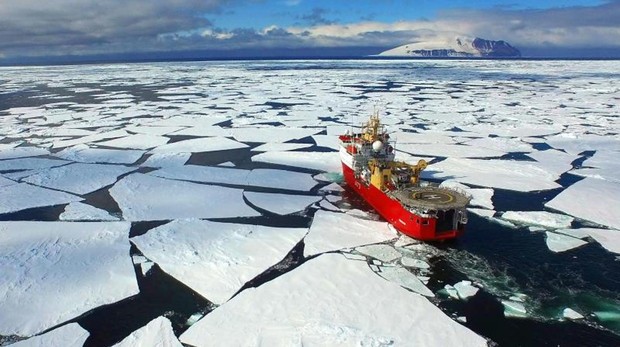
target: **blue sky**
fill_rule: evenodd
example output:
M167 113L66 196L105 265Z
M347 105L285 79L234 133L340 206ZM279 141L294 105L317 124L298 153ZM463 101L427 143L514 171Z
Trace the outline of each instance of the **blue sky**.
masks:
M336 56L376 54L384 50L412 42L423 42L429 38L459 35L506 41L520 49L525 56L620 56L620 0L578 0L516 1L484 0L480 1L448 0L221 0L0 0L0 63L17 63L34 58L41 60L63 57L99 56L114 57L224 57L308 55L313 56Z

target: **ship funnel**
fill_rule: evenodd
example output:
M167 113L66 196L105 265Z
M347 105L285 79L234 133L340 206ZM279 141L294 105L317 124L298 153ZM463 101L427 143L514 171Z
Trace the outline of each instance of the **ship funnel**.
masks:
M382 150L383 148L383 143L380 141L374 141L372 145L373 151L378 152Z

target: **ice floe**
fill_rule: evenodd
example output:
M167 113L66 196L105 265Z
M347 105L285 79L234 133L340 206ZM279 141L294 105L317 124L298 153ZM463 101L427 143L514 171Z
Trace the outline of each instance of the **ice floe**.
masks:
M557 253L580 247L588 243L578 238L577 238L566 235L548 231L546 233L546 239L545 239L547 247L553 252Z
M0 271L3 277L0 292L0 335L31 336L69 320L99 306L113 303L138 293L139 291L129 252L130 245L128 238L130 224L125 222L80 223L76 222L0 222Z
M304 168L330 172L340 172L342 169L340 158L338 154L333 152L292 152L275 151L269 152L261 153L252 157L252 161Z
M53 168L24 178L23 181L36 185L69 192L82 195L95 191L111 184L115 183L118 177L134 170L134 168L118 165L92 164L77 163Z
M145 162L140 166L157 168L163 167L174 166L181 166L185 164L191 157L191 153L157 153L149 156Z
M196 153L209 152L247 148L247 145L224 137L210 137L206 138L202 138L185 140L158 146L150 151L151 154L164 153Z
M79 202L72 202L66 206L63 212L59 215L59 220L64 221L117 221L120 219L111 215L106 211L95 207L90 205Z
M38 207L60 205L83 200L81 197L66 193L56 191L35 186L25 183L18 183L2 186L0 186L0 195L3 199L0 199L0 214L13 212Z
M322 197L318 196L297 195L285 194L260 193L256 192L244 191L244 195L249 202L258 207L279 215L284 215L299 212L322 199Z
M9 159L28 157L32 157L45 155L49 155L51 153L46 149L35 147L18 147L14 148L5 148L0 151L0 160Z
M591 237L597 242L604 248L613 253L620 254L620 230L609 229L587 228L581 228L579 229L566 229L556 230L555 232L567 235L574 237L579 238Z
M284 170L270 169L252 169L248 177L247 185L252 186L280 189L302 191L310 191L317 183L310 174Z
M0 171L25 170L32 170L48 168L65 165L71 162L67 161L55 159L38 158L22 158L16 159L4 160L0 161Z
M111 195L118 204L123 213L124 219L133 221L148 220L167 220L181 218L221 218L248 217L260 215L259 213L245 204L243 200L242 190L166 179L138 173L134 173L119 180L109 191Z
M402 257L402 256L393 246L385 244L377 244L375 245L369 245L356 248L356 251L363 254L377 259L384 263L388 263L393 261Z
M455 144L398 144L398 150L414 155L423 155L456 158L490 158L503 156L506 152L496 149Z
M550 172L538 166L532 162L501 160L492 159L488 160L453 158L449 158L438 163L430 165L422 174L424 178L430 176L436 178L450 179L451 178L463 183L479 186L505 189L524 192L560 188L561 186L554 181L560 178L558 174Z
M406 256L401 259L401 264L404 266L408 267L412 267L422 269L429 269L430 265L426 262L422 260L418 259L411 258L411 257Z
M620 214L616 208L611 208L618 205L618 196L620 196L620 183L591 178L587 178L575 183L563 191L553 199L545 204L546 207L566 213L575 217L620 230ZM587 201L586 205L583 201Z
M566 215L544 211L507 211L502 214L501 218L508 221L520 224L532 225L555 229L564 228L569 228L573 222L574 218Z
M506 317L510 317L523 318L527 316L527 311L523 303L521 302L509 300L501 300L501 302L504 307L504 314Z
M387 280L395 283L403 287L411 290L415 292L424 296L431 297L435 296L433 292L425 286L423 282L416 276L405 268L392 266L388 267L383 266L378 268L380 269L379 275Z
M471 281L464 280L457 283L453 286L456 291L457 291L458 297L462 300L467 300L478 292L479 288L473 286Z
M17 182L13 180L7 178L1 175L0 176L0 187L16 184L17 184Z
M224 305L219 307L192 326L180 337L181 342L194 346L249 345L259 344L272 346L305 345L375 346L390 345L433 345L486 346L486 340L450 319L426 299L380 277L373 273L364 262L348 260L341 255L327 253L305 263L294 270L258 287L245 290ZM407 317L407 320L394 320L394 317ZM441 334L429 333L442 330Z
M68 160L85 163L98 163L121 164L132 164L142 157L144 152L139 150L121 150L97 148L91 148L86 145L79 145L67 148L53 155Z
M613 151L611 150L601 150L596 152L593 156L589 158L582 163L582 168L570 172L581 176L597 178L620 183L620 164L616 158L620 157L620 150Z
M114 347L156 346L161 347L182 347L182 345L176 337L172 328L172 323L166 318L161 316L151 321L145 326L135 331L120 342L114 345Z
M292 140L299 139L313 135L323 130L322 128L303 128L281 127L266 127L264 128L234 128L230 129L230 132L237 141L246 142L256 142L260 143L271 142L286 142Z
M47 347L52 346L75 347L82 347L89 336L89 332L84 329L77 323L71 323L58 328L44 334L32 337L26 340L23 340L10 345L16 347Z
M320 210L315 213L308 235L304 239L305 246L304 251L304 256L309 256L321 253L387 241L397 237L396 232L389 228L387 222L381 222L364 219L344 213L330 212Z
M146 257L154 261L164 271L216 304L223 304L249 281L284 258L289 251L300 241L307 232L306 228L279 228L251 225L213 222L193 219L195 220L176 220L151 230L145 234L131 239Z
M584 318L584 316L576 311L570 308L565 308L562 313L562 316L567 319L574 320L579 320Z
M302 143L266 143L252 149L251 152L259 152L282 151L292 151L307 148L312 146L312 144Z
M123 149L138 149L145 150L164 145L170 140L169 138L157 135L145 134L137 134L115 139L102 142L95 143L99 146L111 147Z

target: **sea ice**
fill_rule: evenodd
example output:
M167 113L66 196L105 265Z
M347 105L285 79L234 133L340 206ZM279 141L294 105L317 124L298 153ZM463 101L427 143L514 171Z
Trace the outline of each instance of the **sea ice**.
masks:
M256 155L251 158L253 162L260 162L311 169L329 172L339 172L342 170L342 166L339 155L333 152L291 152L276 151L272 152L267 152Z
M555 232L567 235L578 238L592 237L596 241L604 248L613 253L620 254L620 230L608 229L586 228L579 229L566 229L556 230Z
M404 268L395 266L389 267L382 266L379 273L382 277L389 281L393 282L401 286L411 290L419 294L429 297L435 297L434 293L424 285L424 283L415 275Z
M567 188L549 202L545 204L546 207L564 212L578 218L594 222L598 224L618 229L620 229L620 214L616 208L610 208L618 205L618 196L620 196L620 183L591 178L585 178Z
M120 219L111 215L106 211L95 207L90 205L79 202L72 202L65 207L64 212L60 214L59 219L63 221L117 221Z
M69 165L52 168L24 178L23 181L36 185L69 192L82 195L98 190L104 187L115 183L118 177L134 170L134 168L119 165L91 164L75 163Z
M124 219L133 221L148 220L168 220L178 218L226 218L259 216L258 212L246 205L243 201L242 190L230 188L192 183L165 179L143 174L134 173L118 181L109 191L111 195L122 210Z
M86 145L79 145L67 148L53 155L68 160L85 163L98 163L121 164L132 164L142 157L144 152L139 150L119 150L113 149L91 148Z
M150 155L146 161L140 165L144 167L149 167L158 168L172 166L182 166L191 158L191 153L159 153Z
M413 267L421 269L429 269L430 265L426 262L422 260L416 259L409 257L403 257L401 260L402 265L408 267Z
M313 135L323 130L322 128L302 128L280 127L267 127L263 128L233 128L229 130L237 141L246 142L252 142L265 143L266 141L273 142L286 142L292 140L299 139Z
M572 249L580 247L587 244L587 242L577 238L553 232L546 231L546 244L549 249L553 252L558 253L566 251Z
M204 297L217 304L223 304L249 281L284 258L289 251L300 241L307 232L306 228L277 228L254 225L219 223L195 219L193 220L176 220L151 230L145 234L131 239L144 255L158 264L161 269L188 286Z
M515 301L509 300L501 300L501 302L504 307L504 315L507 317L513 317L522 318L527 316L527 311L523 303Z
M397 234L388 227L387 223L363 219L344 213L329 212L320 210L316 212L308 234L305 238L304 256L308 257L316 254L364 245L383 242L396 238Z
M458 297L462 300L467 300L478 292L479 288L476 287L472 285L471 281L464 280L457 283L453 285L454 289L457 291Z
M48 168L57 166L61 166L69 163L69 161L59 160L55 159L39 158L22 158L16 159L4 160L0 161L0 171L21 170L32 170Z
M143 346L172 347L182 347L182 345L176 337L172 328L172 323L166 318L161 316L151 321L145 326L135 331L120 342L114 345L113 347L130 347Z
M146 134L138 134L97 143L95 145L101 146L125 149L138 149L145 150L164 145L169 141L169 138L163 136Z
M298 268L256 288L248 288L224 305L219 307L192 326L180 337L181 342L194 346L234 346L257 345L282 346L296 345L317 346L385 346L389 345L444 346L486 346L486 340L452 320L422 296L412 293L393 283L382 279L370 270L364 262L348 260L339 254L326 254L306 262ZM441 334L428 333L441 330ZM400 320L393 317L408 317Z
M51 153L46 149L35 147L17 147L15 148L5 148L0 151L0 160L27 157L32 157L45 155L49 155Z
M0 214L14 212L26 209L38 207L60 205L83 200L81 197L61 192L34 186L26 183L15 184L0 186L0 195L3 199L0 199Z
M258 207L279 215L285 215L302 211L309 206L322 199L322 197L318 196L297 195L264 193L245 191L244 195L249 202Z
M398 144L398 150L414 155L424 155L440 157L459 158L485 158L500 157L507 153L501 150L481 147L476 147L467 145L453 144Z
M269 169L253 169L250 173L248 177L247 185L252 186L289 190L302 191L310 191L317 183L310 174L303 173L285 170Z
M340 192L344 191L344 190L340 184L334 183L332 183L328 185L319 189L319 191L328 192Z
M575 218L566 215L542 211L509 211L503 213L501 216L502 219L516 223L530 225L542 226L543 227L555 229L562 228L569 228Z
M196 153L209 152L247 148L248 146L242 143L223 137L210 137L208 138L203 138L191 139L167 144L159 146L151 150L149 153L153 154L160 153Z
M475 208L467 208L468 212L470 212L485 218L491 218L495 215L496 211L492 210L483 209Z
M492 210L494 209L492 198L494 193L493 189L487 188L471 188L454 180L446 180L439 185L442 187L455 188L463 191L471 196L472 200L470 201L470 205L477 206Z
M522 161L498 160L492 159L488 160L453 158L449 158L438 163L429 166L422 174L425 177L432 176L430 177L447 179L451 178L467 184L525 192L560 188L561 186L555 182L559 177L559 175L548 171L540 167L535 163Z
M151 175L170 179L209 183L229 184L234 185L247 185L250 170L212 166L190 165L166 167L159 170L153 171L148 174Z
M52 346L75 347L82 347L89 336L89 332L84 329L77 323L71 323L58 328L44 334L32 337L26 340L23 340L10 345L14 347L47 347Z
M253 152L260 152L281 151L294 151L294 150L307 148L312 146L312 144L304 143L279 143L266 143L256 147L251 150Z
M402 257L402 256L393 246L385 244L376 244L374 245L369 245L355 248L355 250L363 254L377 259L384 263L388 263L393 261Z
M451 298L455 299L459 299L458 291L452 285L446 284L443 289L447 295Z
M130 224L123 222L84 223L74 222L0 222L0 271L3 277L0 290L0 335L10 335L29 336L39 333L100 306L113 303L138 293L139 289L136 280L133 266L129 253L130 244L128 238Z
M313 139L317 146L321 147L330 148L335 150L339 150L338 149L340 145L340 142L337 136L329 135L313 135L312 138Z
M576 311L570 308L565 308L563 311L563 317L572 320L579 320L584 318L584 316Z
M0 187L17 184L17 182L13 180L7 178L1 175L0 176Z

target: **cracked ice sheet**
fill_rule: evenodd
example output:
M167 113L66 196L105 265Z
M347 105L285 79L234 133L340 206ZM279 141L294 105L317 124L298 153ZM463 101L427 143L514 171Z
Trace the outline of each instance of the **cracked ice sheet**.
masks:
M165 145L170 139L166 137L162 136L146 134L138 134L132 135L103 142L97 142L96 145L123 149L139 149L144 150L153 148L159 146Z
M508 221L521 224L541 226L543 227L556 229L561 228L569 228L574 219L567 215L560 214L543 211L509 211L502 214L501 218Z
M613 253L620 254L620 230L608 229L586 228L582 228L580 229L566 229L556 230L554 232L568 235L573 237L580 238L591 237L597 242L604 248Z
M380 267L379 275L389 281L397 284L401 286L409 289L419 294L429 297L435 297L434 293L424 285L424 283L416 276L405 268L392 266L393 267Z
M47 149L36 147L17 147L15 148L5 148L0 150L0 160L6 159L10 159L26 157L32 157L37 156L48 155L51 153Z
M47 168L64 165L70 163L69 161L60 160L56 159L38 158L23 158L19 159L15 159L5 160L0 161L0 171L19 170L30 170Z
M283 259L301 240L308 230L304 228L279 228L251 225L213 222L193 219L195 220L177 220L151 230L146 234L130 239L144 255L159 265L161 269L214 303L221 304L228 300L249 281Z
M414 155L423 155L444 157L467 158L481 158L500 157L508 153L501 150L488 148L456 144L398 144L397 146L398 150Z
M581 168L576 170L571 171L571 173L586 177L598 178L620 183L620 164L617 159L620 157L620 151L600 150L595 153L592 157L584 161Z
M18 183L0 187L0 195L3 199L0 199L0 214L8 213L33 208L39 207L60 205L83 200L81 197L70 194L34 186L26 183Z
M266 127L264 128L231 128L230 132L237 141L246 142L252 142L265 143L266 141L273 142L287 142L287 141L299 139L313 135L323 131L323 128L302 128L280 127Z
M312 144L304 143L273 143L269 142L256 147L251 150L253 152L258 152L281 151L294 151L294 150L307 148L312 146Z
M90 205L79 202L72 202L65 207L64 212L60 214L59 219L63 221L117 221L120 219L111 215L106 211L95 207Z
M23 181L36 185L81 195L89 193L115 183L118 177L127 173L135 170L135 168L117 165L93 164L88 164L76 163L60 167L53 168L24 178Z
M89 163L129 164L133 164L143 156L144 152L140 150L117 150L113 149L91 148L86 145L78 145L73 147L67 148L53 155L61 158L78 162Z
M111 195L118 204L123 213L124 219L133 221L154 220L167 220L179 218L226 218L259 216L259 213L245 204L241 189L236 189L171 180L138 173L134 173L121 179L109 190Z
M363 219L345 213L329 212L320 210L315 213L309 232L304 241L305 242L304 255L306 257L317 254L332 251L388 241L398 236L393 230L389 228L387 223Z
M77 323L71 323L58 328L44 334L32 337L26 340L23 340L11 345L14 347L47 347L52 346L75 347L82 347L89 336L89 332L84 329Z
M293 195L287 194L282 194L262 193L245 191L244 195L249 202L258 207L279 215L285 215L303 211L309 206L322 199L322 197L318 196Z
M17 184L17 182L5 177L1 175L0 176L0 187Z
M280 346L300 345L309 346L377 346L381 345L452 346L486 346L486 340L465 327L452 320L426 299L380 277L373 273L364 262L352 261L339 254L327 254L308 261L294 270L256 288L248 288L189 328L180 338L181 342L195 346L234 346L257 345ZM395 320L394 317L408 317L404 320ZM428 333L441 330L441 334Z
M580 247L587 244L587 242L575 237L565 235L558 233L547 231L545 241L547 246L552 252L557 253Z
M225 150L230 150L243 148L247 148L247 145L224 137L211 137L207 138L202 138L186 140L167 144L152 149L149 153L153 154L168 153L197 153L218 151Z
M620 183L613 182L592 178L586 178L565 189L553 199L545 204L546 207L566 213L575 217L620 230L620 214L617 209L618 201L618 196L620 196Z
M129 256L130 244L128 238L130 224L123 222L94 223L60 222L0 222L0 271L3 277L0 290L0 335L31 336L71 319L100 306L113 303L139 293L132 262Z
M166 318L161 316L151 321L145 326L135 331L120 342L112 347L160 346L161 347L182 347L182 345L174 334L171 322Z
M275 151L257 154L250 159L254 162L259 162L311 169L329 172L340 172L342 169L342 165L338 153L334 152L291 152Z
M449 158L438 163L429 166L426 170L422 172L423 177L429 177L447 179L454 179L460 182L473 185L525 192L560 188L561 186L554 181L559 179L559 175L548 171L531 162L503 160L487 160L452 158Z

